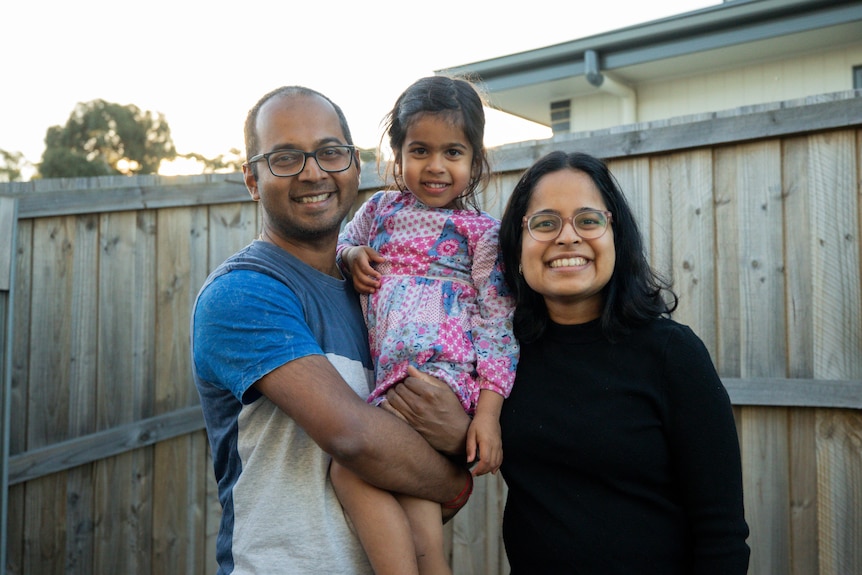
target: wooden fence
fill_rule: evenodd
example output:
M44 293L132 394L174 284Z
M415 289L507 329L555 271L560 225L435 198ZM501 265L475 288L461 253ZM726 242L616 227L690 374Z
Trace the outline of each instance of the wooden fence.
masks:
M3 407L0 518L4 530L0 553L8 574L213 574L214 541L220 514L197 395L190 377L188 331L190 303L210 270L258 234L259 216L237 174L171 178L153 177L39 181L0 185L0 394ZM809 100L505 146L492 151L496 175L485 207L497 216L521 171L550 149L582 150L607 159L641 221L653 265L672 278L682 301L675 318L692 326L707 345L734 403L742 448L746 512L751 529L752 575L842 575L862 573L862 294L862 97L854 91ZM499 476L481 479L468 507L446 527L455 575L509 573L499 531L506 486ZM362 176L369 194L378 184L367 165Z

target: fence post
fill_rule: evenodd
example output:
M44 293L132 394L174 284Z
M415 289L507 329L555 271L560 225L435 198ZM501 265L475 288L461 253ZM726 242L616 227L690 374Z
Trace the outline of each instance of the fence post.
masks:
M8 489L10 446L10 419L12 363L13 296L14 288L15 250L17 235L17 198L0 196L0 419L0 571L6 572L8 504Z

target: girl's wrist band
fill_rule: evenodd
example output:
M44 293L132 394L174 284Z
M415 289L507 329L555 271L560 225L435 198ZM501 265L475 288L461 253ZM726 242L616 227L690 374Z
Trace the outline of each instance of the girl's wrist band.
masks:
M473 474L468 472L467 482L462 490L455 498L450 501L443 503L441 507L448 509L459 509L466 504L473 490Z

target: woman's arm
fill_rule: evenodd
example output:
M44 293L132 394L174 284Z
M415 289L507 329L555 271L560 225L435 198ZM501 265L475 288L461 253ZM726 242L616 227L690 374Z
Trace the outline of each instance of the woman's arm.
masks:
M744 575L747 570L750 551L746 541L749 531L744 517L741 460L737 433L730 401L703 343L688 327L679 327L672 335L666 348L665 369L669 414L668 435L673 463L693 538L693 575Z

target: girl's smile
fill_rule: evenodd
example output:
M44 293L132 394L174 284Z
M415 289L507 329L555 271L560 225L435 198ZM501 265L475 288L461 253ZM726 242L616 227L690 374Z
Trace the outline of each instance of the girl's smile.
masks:
M465 192L471 181L473 161L472 149L464 131L451 115L443 113L423 113L411 121L406 131L406 138L398 155L404 184L422 203L433 208L458 208L456 200Z

